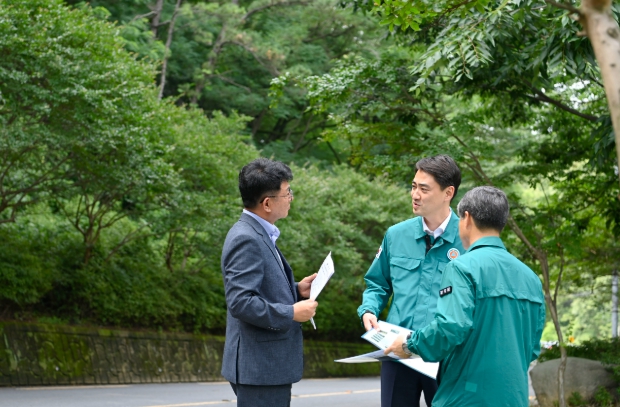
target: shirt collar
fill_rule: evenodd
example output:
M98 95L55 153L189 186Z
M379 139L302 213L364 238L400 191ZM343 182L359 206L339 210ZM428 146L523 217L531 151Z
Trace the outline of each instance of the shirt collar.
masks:
M506 250L501 238L493 236L486 236L488 237L483 237L477 240L470 246L466 252L467 253L483 246L493 246L501 248Z
M438 228L433 231L430 230L426 224L424 219L422 219L422 223L423 229L426 234L431 235L435 238L436 238L442 235L446 229L449 222L453 213L451 207L448 215Z
M242 212L252 217L258 221L267 233L270 239L275 246L277 238L279 237L280 233L279 229L274 225L252 212L245 209L244 208Z
M454 243L459 236L458 234L459 220L458 216L451 209L451 215L448 223L445 229L443 234L441 235L441 239L449 243ZM423 228L422 222L423 218L417 221L420 217L416 217L415 227L414 234L415 239L420 239L427 235Z

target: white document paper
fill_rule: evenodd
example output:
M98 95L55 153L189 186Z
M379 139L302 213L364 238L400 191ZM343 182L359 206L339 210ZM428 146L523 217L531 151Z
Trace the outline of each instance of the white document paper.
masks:
M368 353L343 359L335 360L335 362L344 363L363 363L385 361L390 361L397 357L391 353L392 356L384 355L383 349Z
M335 271L333 261L331 257L331 251L325 259L320 268L317 274L317 276L312 282L311 286L310 299L316 302L316 299L323 289Z
M335 360L335 362L352 364L355 363L383 362L384 361L397 361L431 378L436 379L439 366L439 363L428 363L423 361L419 355L413 355L407 359L402 359L398 357L393 353L385 355L383 350L378 350L376 351L343 359Z
M382 321L378 321L379 328L378 330L374 328L366 332L362 337L380 349L387 349L398 337L405 336L412 332L411 330Z
M362 337L380 349L380 350L361 355L338 360L334 362L345 363L363 363L385 361L397 361L431 378L436 379L439 367L439 363L424 362L420 356L415 354L408 358L402 359L392 353L384 356L384 350L391 346L395 339L401 336L406 336L412 331L408 329L382 321L378 321L379 329L372 329L366 332Z
M418 355L413 354L410 358L406 359L399 359L398 361L415 370L431 378L436 379L439 367L439 363L435 362L424 362L422 358Z
M322 264L318 272L316 277L311 284L311 288L310 299L316 302L316 299L327 283L335 271L333 261L331 257L331 253L330 251ZM314 329L317 330L316 325L313 318L311 318L310 321Z

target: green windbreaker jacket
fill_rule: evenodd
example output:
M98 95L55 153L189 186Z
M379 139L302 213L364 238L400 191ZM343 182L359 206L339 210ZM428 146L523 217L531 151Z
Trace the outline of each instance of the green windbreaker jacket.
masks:
M494 407L508 406L525 407L529 406L527 373L530 362L536 359L540 352L540 340L545 320L544 298L539 277L523 263L507 252L500 238L494 237L485 237L476 241L465 254L448 265L443 273L436 315L430 324L414 332L407 344L411 351L420 355L425 361L442 362L439 373L439 388L432 403L433 407L461 406Z
M411 329L419 329L431 322L435 314L442 273L448 263L464 252L458 233L459 218L451 211L451 217L443 234L437 238L429 252L425 255L426 243L421 217L410 219L390 227L386 233L378 252L365 277L366 289L363 294L363 300L358 312L360 319L367 309L378 316L387 305L391 296L393 296L387 322Z

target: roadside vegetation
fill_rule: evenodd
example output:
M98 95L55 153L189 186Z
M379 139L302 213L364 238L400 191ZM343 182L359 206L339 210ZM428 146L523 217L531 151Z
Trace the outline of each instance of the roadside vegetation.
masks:
M0 315L2 319L218 333L224 332L225 308L219 260L223 237L242 211L235 182L240 166L261 155L291 163L295 196L289 217L278 224L283 233L279 242L298 278L316 271L331 250L337 273L320 300L316 331L306 330L308 338L357 341L362 331L354 314L364 287L362 279L388 226L411 216L408 188L418 158L438 153L454 155L465 173L460 195L475 185L492 184L508 191L513 213L503 237L511 251L543 277L551 305L545 340L580 341L610 335L611 274L620 268L620 193L613 127L595 56L587 39L575 35L581 28L561 10L539 2L471 2L438 14L428 13L413 25L381 25L375 4L360 2L263 0L222 2L155 0L90 1L0 0L0 283Z

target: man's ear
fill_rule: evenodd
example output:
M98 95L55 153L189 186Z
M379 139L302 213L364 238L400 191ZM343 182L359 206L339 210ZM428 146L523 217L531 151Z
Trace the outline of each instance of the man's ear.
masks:
M470 229L473 223L473 219L468 211L465 211L462 218L466 229Z
M454 197L454 193L455 189L454 186L448 186L444 191L446 198L448 198L450 200Z
M272 210L270 203L270 199L271 198L267 197L263 200L262 204L262 208L265 212L270 213Z

